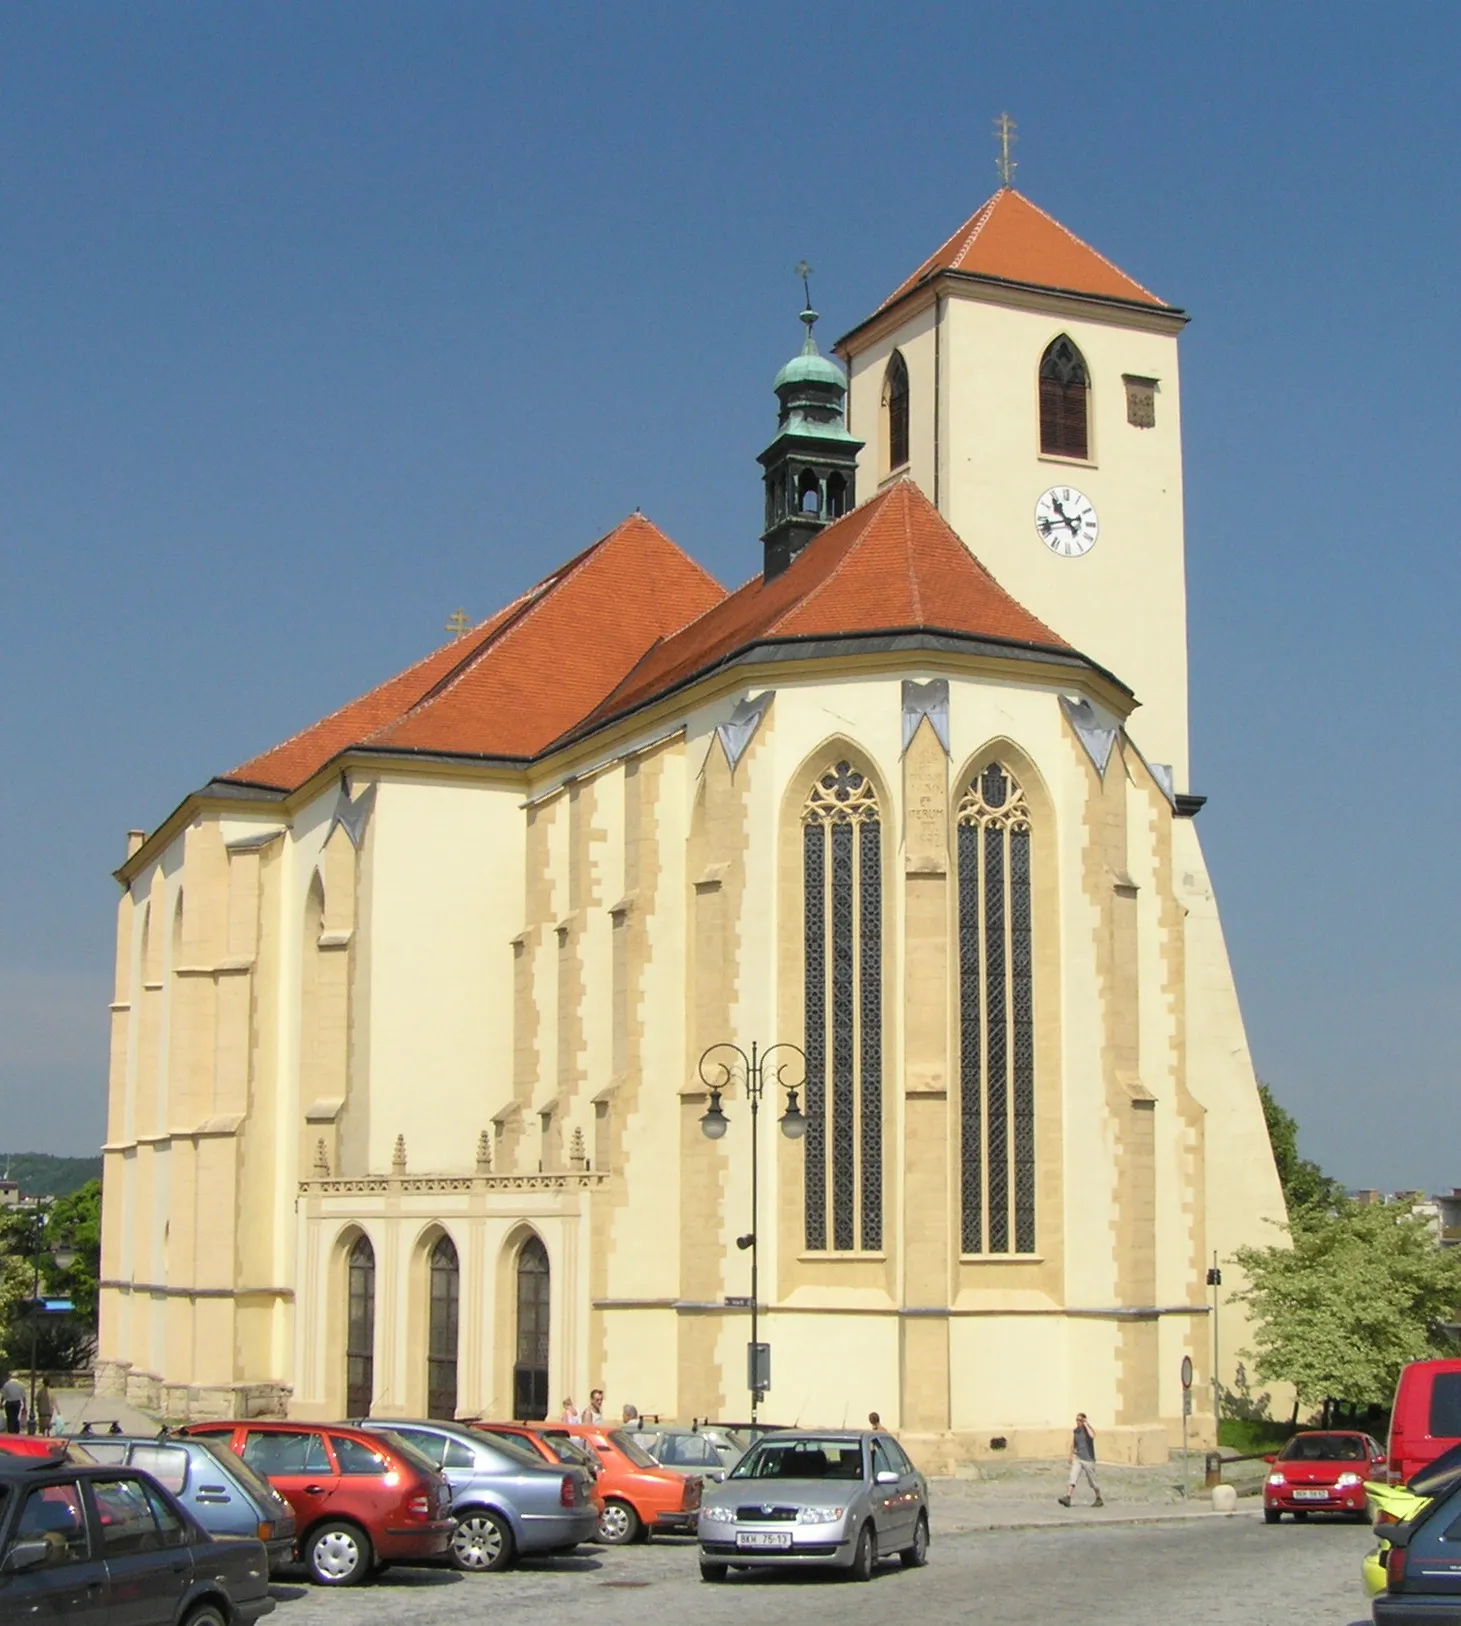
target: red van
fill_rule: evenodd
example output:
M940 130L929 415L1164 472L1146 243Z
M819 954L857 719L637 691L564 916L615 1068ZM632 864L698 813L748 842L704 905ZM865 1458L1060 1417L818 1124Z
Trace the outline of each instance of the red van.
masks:
M1461 1441L1461 1359L1435 1359L1410 1363L1402 1369L1395 1396L1387 1452L1389 1482L1401 1485L1438 1456Z
M432 1465L396 1436L339 1425L262 1421L192 1424L178 1431L183 1434L222 1437L235 1453L266 1478L294 1509L298 1529L297 1552L317 1584L336 1587L358 1585L387 1562L417 1563L445 1553L453 1530L449 1485Z

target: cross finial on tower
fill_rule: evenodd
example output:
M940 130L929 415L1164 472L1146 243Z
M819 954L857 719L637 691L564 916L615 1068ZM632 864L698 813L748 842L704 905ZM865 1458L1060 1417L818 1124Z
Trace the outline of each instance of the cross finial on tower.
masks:
M1017 163L1012 156L1012 149L1017 139L1015 132L1018 124L1006 112L1002 112L994 122L995 133L1000 145L1000 151L996 161L996 167L1001 179L1001 184L1007 188L1011 186Z
M803 281L805 302L805 309L812 309L809 288L809 278L814 269L802 258L794 268L794 273Z
M455 637L459 637L470 629L470 621L464 608L458 607L450 616L443 629Z

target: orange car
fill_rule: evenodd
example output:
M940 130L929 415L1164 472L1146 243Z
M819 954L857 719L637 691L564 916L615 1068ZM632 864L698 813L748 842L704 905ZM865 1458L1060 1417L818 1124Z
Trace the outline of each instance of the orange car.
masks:
M628 1432L604 1425L540 1422L524 1425L549 1440L573 1439L592 1449L602 1469L594 1489L603 1502L598 1538L607 1544L618 1545L646 1539L654 1532L695 1533L702 1487L700 1478L660 1467Z

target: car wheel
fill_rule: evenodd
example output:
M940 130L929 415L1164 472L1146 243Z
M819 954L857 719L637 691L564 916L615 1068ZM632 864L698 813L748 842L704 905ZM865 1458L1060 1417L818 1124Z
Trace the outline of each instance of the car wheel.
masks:
M639 1539L643 1523L631 1505L618 1499L610 1499L605 1502L599 1521L598 1532L600 1541L609 1545L627 1545Z
M361 1584L369 1577L372 1566L372 1549L368 1539L360 1528L348 1522L338 1521L320 1525L308 1536L303 1555L312 1580L323 1586L346 1587Z
M226 1618L219 1607L210 1603L205 1603L196 1608L186 1616L185 1626L227 1626Z
M702 1582L713 1583L719 1583L726 1580L729 1566L724 1563L701 1560L699 1565Z
M929 1528L926 1514L920 1511L916 1524L913 1545L901 1552L900 1558L904 1568L915 1568L924 1566L927 1562L929 1539Z
M1280 1522L1281 1516L1281 1510L1273 1508L1264 1508L1264 1521L1269 1524L1276 1524Z
M477 1509L465 1511L456 1521L449 1548L453 1565L460 1570L471 1572L493 1572L508 1568L514 1557L514 1542L512 1532L506 1521L493 1512Z
M864 1525L860 1531L852 1563L848 1572L848 1578L855 1582L866 1582L871 1580L877 1561L875 1534L871 1523Z

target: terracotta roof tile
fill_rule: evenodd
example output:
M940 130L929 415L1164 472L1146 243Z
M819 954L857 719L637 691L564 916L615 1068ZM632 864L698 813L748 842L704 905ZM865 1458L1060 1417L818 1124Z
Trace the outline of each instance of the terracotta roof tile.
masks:
M954 270L1030 285L1140 303L1163 308L1170 307L1013 188L1001 188L878 307L887 308L940 270Z
M904 478L820 533L782 574L767 582L759 575L676 634L651 648L624 682L572 731L575 737L652 700L759 642L926 629L1071 652L1068 644L1009 595L976 559L914 482Z
M648 520L636 514L488 621L290 740L224 776L228 780L294 790L343 750L356 746L495 757L527 757L540 751L600 703L650 648L724 598L724 589Z

